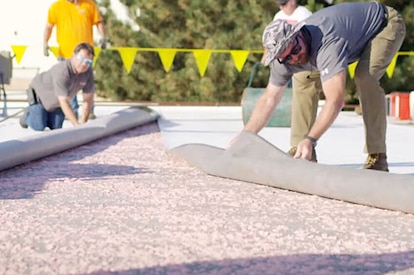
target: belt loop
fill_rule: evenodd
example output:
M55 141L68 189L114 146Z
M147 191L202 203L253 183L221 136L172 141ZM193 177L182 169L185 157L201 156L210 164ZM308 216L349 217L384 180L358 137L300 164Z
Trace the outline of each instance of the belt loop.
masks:
M380 4L383 6L384 16L384 17L387 22L389 17L388 14L388 9L386 5Z
M387 6L383 4L380 4L382 7L384 15L382 16L384 16L383 19L383 24L382 29L383 29L388 25L388 21L389 17L388 10Z

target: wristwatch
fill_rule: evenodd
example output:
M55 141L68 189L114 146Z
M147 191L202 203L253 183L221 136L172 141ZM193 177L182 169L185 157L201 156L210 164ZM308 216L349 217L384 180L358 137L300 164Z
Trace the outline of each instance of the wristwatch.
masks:
M317 139L310 136L305 136L305 139L307 139L311 141L312 142L312 146L315 147L317 146Z

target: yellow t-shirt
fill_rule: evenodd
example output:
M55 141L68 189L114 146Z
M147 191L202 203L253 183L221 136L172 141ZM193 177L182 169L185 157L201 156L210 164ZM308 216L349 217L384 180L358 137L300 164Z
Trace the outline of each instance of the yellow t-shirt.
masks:
M79 43L86 42L93 46L93 25L97 24L103 20L96 5L93 0L78 0L77 5L66 0L58 0L50 6L48 13L48 23L53 26L56 26L57 41L59 45L59 57L67 59L72 57L73 51Z

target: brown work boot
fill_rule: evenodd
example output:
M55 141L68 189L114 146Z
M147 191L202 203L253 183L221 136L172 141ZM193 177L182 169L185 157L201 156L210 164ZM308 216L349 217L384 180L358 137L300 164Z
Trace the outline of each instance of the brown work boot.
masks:
M382 171L389 172L388 168L387 157L386 153L375 153L373 154L369 154L363 168L366 169Z
M313 147L311 160L310 161L317 163L317 158L315 148ZM292 147L288 152L289 155L293 157L296 153L297 149L297 147Z

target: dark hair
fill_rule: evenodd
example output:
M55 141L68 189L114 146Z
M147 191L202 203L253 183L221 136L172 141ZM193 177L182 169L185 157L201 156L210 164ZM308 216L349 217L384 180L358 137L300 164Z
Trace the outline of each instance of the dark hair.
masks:
M283 6L289 2L289 0L277 0L276 3L278 6Z
M91 45L85 42L79 44L75 47L74 52L75 54L79 53L82 50L86 50L91 54L92 54L93 58L95 56L94 49Z

